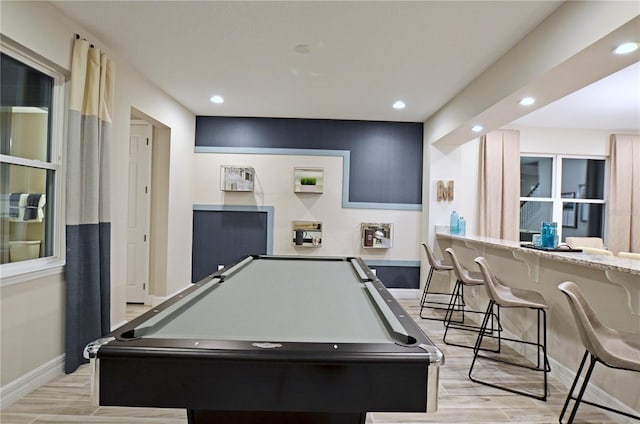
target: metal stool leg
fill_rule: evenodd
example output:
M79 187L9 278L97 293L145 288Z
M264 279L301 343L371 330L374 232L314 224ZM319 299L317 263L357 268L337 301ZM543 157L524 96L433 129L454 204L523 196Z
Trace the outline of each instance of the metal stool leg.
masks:
M596 363L600 362L604 365L611 368L615 368L603 363L596 357L590 354L588 350L586 350L576 374L576 376L569 391L559 418L559 423L561 423L571 399L575 401L567 424L571 424L575 418L580 404L583 403L611 412L625 416L636 420L640 420L640 416L630 414L624 411L614 409L608 406L584 400L583 397L590 379L593 370ZM590 359L590 363L585 375L584 380L581 386L577 397L574 397L574 392L581 376L588 356Z
M430 267L430 268L422 295L420 303L420 310L419 314L420 318L425 319L439 321L444 321L444 318L423 316L423 310L426 308L445 311L448 309L446 307L434 306L430 305L441 305L445 306L449 304L446 302L432 301L428 300L428 295L432 294L439 295L444 295L451 296L453 293L443 292L430 292L429 290L431 283L432 278L435 270L434 267Z
M559 422L561 423L569 404L571 399L574 399L573 394L587 359L589 355L588 351L585 351L579 367L577 371L571 387L568 394L559 418ZM577 411L578 402L576 402L572 410L571 416L569 422L572 422L574 416ZM581 393L583 393L589 380L585 380L580 390ZM590 367L592 368L593 363Z
M445 327L445 332L444 336L446 339L446 335L448 328L449 324L452 320L453 311L456 307L458 311L464 310L464 302L461 293L462 283L458 280L456 280L446 311L445 316L443 320L443 324ZM464 315L461 322L460 320L459 323L464 322Z
M483 314L483 319L485 312L465 309L466 304L464 300L464 282L457 280L445 318L444 323L445 327L445 331L443 335L443 341L445 344L464 348L474 349L474 345L469 345L447 341L447 336L450 327L458 330L471 331L476 332L481 330L482 325L470 324L465 324L465 312L470 313ZM485 336L499 339L497 349L492 349L480 348L480 350L499 353L500 347L500 341L499 336L502 329L499 324L499 320L495 314L490 313L490 327L485 328ZM453 312L461 312L461 321L453 320ZM492 335L498 331L498 336ZM459 299L459 301L456 306L455 301ZM494 316L496 320L494 325Z
M546 349L546 314L544 310L536 308L538 317L537 322L538 326L537 331L537 343L527 341L508 338L498 336L499 343L503 340L532 345L536 346L536 355L538 358L536 367L492 357L480 355L482 341L485 335L490 317L493 315L493 311L494 305L497 306L497 316L499 317L500 306L492 300L490 301L474 346L474 356L469 371L468 376L472 381L495 388L507 391L511 393L522 395L536 399L546 401L548 384L547 378L547 374L550 370ZM543 395L538 395L524 391L513 389L478 379L472 376L476 362L478 358L482 358L535 371L543 372L544 376L543 383ZM544 331L543 337L544 345L540 343L540 331ZM542 351L543 360L543 367L540 366L540 355ZM542 314L543 320L543 326L540 325L540 314Z
M430 268L428 275L422 295L420 303L421 304L421 308L420 313L422 313L427 295L434 269L435 268L431 267Z

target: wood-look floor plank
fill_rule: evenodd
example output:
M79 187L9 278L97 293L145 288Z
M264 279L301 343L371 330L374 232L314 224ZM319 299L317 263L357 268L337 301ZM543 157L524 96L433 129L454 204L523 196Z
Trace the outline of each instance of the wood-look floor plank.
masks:
M89 416L85 417L71 416L46 415L38 417L32 424L122 424L126 423L131 424L186 424L187 422L186 416L182 419L146 418L135 418L129 417L125 418L119 417L103 417Z
M392 424L409 423L454 423L458 424L463 423L507 423L512 422L506 414L504 414L500 408L467 408L463 410L459 408L456 407L452 408L441 408L435 413L373 413L373 422L377 424L380 423Z
M31 414L26 414L8 413L0 412L0 423L5 424L32 424L37 417L37 415Z
M93 415L94 417L101 416L99 417L141 418L149 418L173 420L186 420L186 411L182 409L158 408L115 407L99 407Z

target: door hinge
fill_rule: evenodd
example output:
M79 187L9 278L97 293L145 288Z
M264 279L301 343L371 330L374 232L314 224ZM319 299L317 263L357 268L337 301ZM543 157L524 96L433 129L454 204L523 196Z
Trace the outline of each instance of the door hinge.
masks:
M143 290L146 290L146 283L143 283Z
M147 240L147 236L148 235L144 234L144 240L142 241L146 242Z
M148 192L148 186L145 186L145 194L149 193Z
M149 145L149 139L147 136L146 141L146 145Z

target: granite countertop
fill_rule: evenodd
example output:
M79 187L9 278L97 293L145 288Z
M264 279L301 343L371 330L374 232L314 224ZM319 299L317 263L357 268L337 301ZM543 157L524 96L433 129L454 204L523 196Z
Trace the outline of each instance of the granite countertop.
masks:
M607 271L612 271L632 274L640 276L640 266L640 261L633 259L577 252L546 251L522 247L520 242L467 234L467 235L459 235L449 234L449 226L436 226L436 237L462 241L471 243L475 243L496 248L524 254L534 255L542 258L600 269ZM638 281L640 284L640 277Z

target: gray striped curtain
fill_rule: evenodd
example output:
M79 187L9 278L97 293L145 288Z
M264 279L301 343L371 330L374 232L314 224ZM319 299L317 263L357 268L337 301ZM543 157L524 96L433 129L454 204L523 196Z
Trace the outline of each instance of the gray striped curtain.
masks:
M68 120L66 200L66 264L65 373L72 373L84 361L82 354L84 346L89 342L110 332L110 156L112 126L111 117L113 104L114 64L99 50L91 46L86 40L76 39L73 52L72 62L70 107Z

